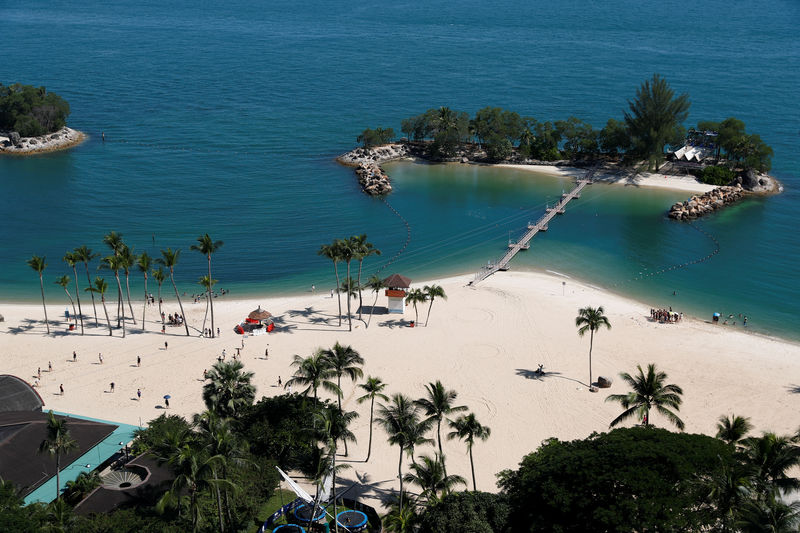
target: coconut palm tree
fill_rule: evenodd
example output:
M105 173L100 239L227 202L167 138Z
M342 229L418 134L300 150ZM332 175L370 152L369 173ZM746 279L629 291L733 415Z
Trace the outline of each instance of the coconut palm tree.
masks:
M424 285L423 291L429 300L430 302L425 325L427 327L431 309L435 298L439 297L446 300L447 298L446 294L443 288L439 285Z
M165 250L161 250L162 258L157 259L157 263L167 268L169 272L169 277L174 289L175 294L177 299L185 327L186 335L189 336L188 324L174 279L174 269L179 259L180 253L180 249L172 250L170 247Z
M197 239L198 243L197 245L191 245L190 249L200 252L207 257L208 271L207 276L210 281L211 278L211 256L224 244L223 241L213 241L207 233ZM208 294L207 292L211 313L211 334L212 338L215 337L215 328L213 302L211 286L208 286Z
M336 279L336 283L337 291L340 286L340 281L338 271L338 262L342 260L342 256L340 252L341 245L339 239L335 239L331 244L325 244L321 245L318 254L331 260L333 263ZM337 292L338 303L339 325L340 327L342 320L341 299Z
M78 261L75 252L66 252L62 259L72 268L75 280L76 292L76 297L78 305L78 315L80 322L81 331L81 335L85 334L84 333L84 325L83 321L81 304L80 299L80 288L78 282L78 278L76 269L76 265Z
M349 424L358 417L358 413L331 409L323 409L315 414L315 426L320 433L324 438L325 444L328 450L330 463L331 466L330 471L332 478L332 496L334 508L333 516L337 517L336 475L341 467L349 467L349 465L341 465L337 466L336 462L337 448L339 442L356 442L355 435L348 429ZM335 524L335 530L338 531L338 521L334 520Z
M246 407L252 405L255 395L255 388L251 383L254 373L243 371L244 366L241 361L234 360L229 362L221 361L215 364L207 374L207 382L203 388L203 399L208 409L217 412L220 416L234 418Z
M81 472L74 481L67 481L66 486L67 493L67 498L74 505L81 501L86 496L100 485L102 481L97 471L90 472Z
M754 468L753 481L760 495L772 494L779 496L800 490L800 480L789 476L788 473L800 466L800 446L796 445L791 437L779 436L774 433L765 433L760 437L750 437L741 441L745 462Z
M732 461L719 457L719 468L712 470L711 473L699 479L700 486L706 492L708 500L718 517L717 528L711 530L723 533L730 533L737 531L735 525L745 506L753 494L752 478L753 468L736 459Z
M594 332L598 330L601 326L605 326L608 330L612 328L607 318L604 314L604 310L602 306L596 308L588 307L579 309L579 313L575 320L575 324L578 329L579 336L583 337L586 331L590 331L589 369L589 389L592 393L594 390L592 378L592 352Z
M729 417L722 415L718 421L716 438L722 440L733 447L740 442L752 428L749 418L732 415Z
M205 332L206 319L208 314L209 308L210 305L214 305L211 302L212 298L210 296L213 292L213 286L219 281L215 279L210 279L206 274L199 279L198 283L206 290L207 296L206 301L207 299L206 313L205 311L202 329ZM214 329L213 314L212 317L212 328L211 326L212 335L213 337Z
M122 267L122 260L120 256L115 255L111 255L103 258L101 262L101 267L113 271L118 287L118 304L117 309L119 314L120 310L122 315L118 315L118 327L122 326L122 336L124 339L126 335L125 318L125 309L122 300L123 294L119 275L119 271Z
M679 386L672 384L664 384L668 374L656 370L655 364L648 364L646 375L641 366L637 365L638 375L634 377L625 372L619 375L634 390L627 394L615 394L607 397L605 401L619 402L625 410L611 422L610 428L636 414L643 421L645 426L649 426L650 420L649 414L651 409L655 409L682 431L686 425L670 408L679 411L682 400L683 391Z
M318 402L318 389L322 388L334 394L340 394L340 388L331 379L335 374L322 350L318 349L313 355L304 358L296 354L291 365L296 367L293 377L285 383L284 387L297 386L308 386L302 393L307 396L309 392L313 392L315 406Z
M366 327L368 328L371 322L371 320L375 307L377 303L377 299L380 291L386 287L383 281L380 277L376 275L372 275L367 282L365 286L372 290L375 294L375 298L373 304L370 311L370 315Z
M93 294L96 293L100 294L102 304L106 317L109 330L109 335L112 336L113 332L108 313L107 308L105 304L105 293L107 292L108 286L107 282L103 278L99 276L95 278L94 286L91 285L85 289L87 291Z
M749 502L742 511L740 520L736 523L737 531L744 533L797 533L800 522L800 502L786 503L771 494L765 501L758 500Z
M365 462L369 461L371 454L371 448L373 433L373 418L375 399L378 398L384 401L390 400L386 395L382 393L386 386L379 377L368 376L364 383L357 386L364 390L365 394L356 400L360 404L368 400L370 401L370 412L369 435L368 455Z
M466 442L469 454L473 484L473 491L477 491L474 468L473 454L472 450L474 444L475 438L485 441L489 438L491 431L489 427L481 425L477 420L473 412L466 415L461 415L454 421L450 422L450 426L453 430L448 435L448 439L458 438Z
M423 303L427 301L427 296L423 290L417 288L409 291L405 301L412 303L415 311L415 324L418 324L418 314L417 303Z
M73 310L73 318L77 327L77 315L75 307L74 302L69 292L68 287L71 281L68 275L64 275L56 279L54 283L62 287L66 294Z
M29 266L39 274L41 293L46 326L48 335L50 332L49 327L49 323L47 315L43 285L43 272L47 266L45 257L41 257L34 255L31 259L27 261L28 266Z
M46 436L39 446L39 453L47 453L52 456L56 456L56 462L57 498L60 498L60 465L61 455L78 448L78 444L71 436L68 428L66 419L63 418L57 419L51 409L48 413L46 432Z
M106 244L112 252L112 254L115 258L119 258L125 246L122 235L112 230L110 233L105 235L103 239L104 244ZM122 307L122 292L120 284L119 289L117 313L118 319L118 326L119 328L120 307ZM119 268L122 268L121 262L118 261L119 264Z
M130 295L129 276L131 268L137 264L137 257L131 248L126 245L124 245L119 255L120 259L120 263L125 276L126 284L126 294L130 312L135 326L136 323L135 315L131 303Z
M355 283L351 277L351 261L356 258L356 253L353 241L350 239L340 239L339 241L338 248L341 259L346 265L346 280L344 286L347 297L347 312L349 323L349 330L352 331L352 324L351 305L350 298L356 295L356 288Z
M390 504L388 513L381 520L384 527L387 531L394 533L414 533L417 529L417 524L419 520L419 516L417 510L417 498L411 494L400 493L394 501ZM407 502L407 506L403 506L403 501Z
M443 497L451 493L454 489L460 485L466 485L466 481L462 476L456 475L447 475L444 469L444 465L440 456L436 455L434 457L426 456L421 456L417 462L410 467L412 472L405 475L404 482L415 484L421 488L420 496L426 499L428 505L437 503Z
M158 267L160 268L151 270L151 274L158 285L158 298L159 312L159 316L163 315L162 308L162 301L161 292L162 286L167 277L162 267ZM162 319L162 326L163 324L163 317Z
M443 467L444 475L447 476L445 462L445 458L442 447L441 430L442 421L447 419L446 417L454 413L466 411L468 407L453 405L458 395L455 390L447 390L439 380L434 383L430 383L424 387L427 394L425 398L418 399L414 402L423 409L424 414L431 423L436 422L437 436L437 440L439 451L439 457Z
M100 255L93 253L91 249L84 245L75 248L73 252L76 262L80 262L84 263L88 286L93 285L89 274L89 263ZM96 326L99 326L99 322L97 314L93 291L91 292L91 296Z
M338 292L346 295L348 306L348 319L349 331L352 331L352 316L350 313L350 300L358 297L360 287L355 279L349 277L343 281L341 287L339 287Z
M149 298L148 287L148 272L150 271L152 264L152 259L147 252L142 252L137 259L137 265L140 271L142 272L144 280L144 300L142 323L142 330L146 330L146 324L145 320L146 314L146 309L148 305Z
M362 234L357 236L353 236L350 240L355 253L355 259L359 262L357 281L359 304L359 320L362 320L362 316L361 312L363 307L361 279L363 263L364 259L372 255L380 255L381 251L373 246L374 245L366 240L368 235Z
M342 398L341 379L344 374L354 382L363 376L363 372L360 366L364 364L364 360L357 351L348 345L344 346L337 342L332 348L323 351L323 357L327 358L327 363L330 368L337 377L337 400L339 411L342 412ZM345 440L345 456L348 456L348 450L347 443Z
M419 428L423 424L417 407L411 399L401 394L394 394L387 406L381 403L376 421L387 432L389 444L398 446L400 450L398 466L398 476L400 484L399 501L399 508L403 508L403 477L402 468L404 455L409 447L414 445L414 440L418 438Z

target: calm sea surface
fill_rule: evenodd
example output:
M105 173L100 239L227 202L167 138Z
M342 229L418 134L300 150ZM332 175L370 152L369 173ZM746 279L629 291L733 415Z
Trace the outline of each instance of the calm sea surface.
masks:
M691 121L737 116L775 148L773 172L787 187L783 196L746 201L697 224L720 242L720 253L708 261L649 275L708 255L716 246L706 234L663 217L669 205L687 194L594 185L514 263L515 268L555 271L659 305L669 305L706 319L713 311L747 314L753 330L799 340L800 336L800 240L798 236L800 109L796 101L800 85L799 2L776 0L733 3L716 0L692 3L664 1L442 2L209 2L205 1L53 2L0 3L0 82L43 85L65 97L73 106L69 124L92 135L88 142L66 153L0 160L0 301L36 301L38 278L24 263L32 254L47 255L46 286L51 302L65 299L52 279L67 272L60 259L65 251L83 243L103 252L102 234L117 229L137 251L174 247L183 249L177 277L183 291L195 292L205 259L187 248L205 231L226 243L215 257L215 277L235 295L297 292L333 286L330 264L315 254L321 242L364 231L384 254L366 265L372 274L406 245L407 227L382 201L361 194L351 170L335 164L334 156L351 148L364 127L398 127L402 118L442 105L472 113L486 105L505 107L544 121L577 116L601 127L609 117L619 118L640 83L657 71L679 92L691 93ZM570 183L509 170L407 163L388 165L397 189L388 199L411 227L411 240L403 253L380 273L401 272L416 279L473 271L500 254L507 243Z

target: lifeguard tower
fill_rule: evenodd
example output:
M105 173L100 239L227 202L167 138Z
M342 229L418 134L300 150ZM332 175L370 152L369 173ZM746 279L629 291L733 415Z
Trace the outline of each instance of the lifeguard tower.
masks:
M406 289L410 288L411 279L399 274L393 274L382 281L387 288L385 293L388 298L388 313L404 314L404 303L407 293Z

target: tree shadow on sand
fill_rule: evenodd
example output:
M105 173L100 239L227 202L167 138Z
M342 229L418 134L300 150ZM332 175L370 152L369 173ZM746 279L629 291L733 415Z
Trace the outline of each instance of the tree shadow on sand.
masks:
M409 327L410 321L403 319L392 319L377 323L379 327L387 327L393 329L396 327Z
M789 392L795 394L800 394L800 385L790 385L786 387L788 391Z
M356 500L360 500L368 498L375 498L387 505L396 498L396 491L393 485L397 480L393 478L381 481L374 481L371 475L365 472L349 472L341 476L337 476L338 480L342 485L341 489L337 488L337 492L350 489L347 493L347 497ZM355 479L351 476L354 475Z
M546 378L555 378L574 382L584 386L587 386L582 381L564 376L559 372L547 371L543 372L539 372L535 370L525 369L519 369L519 368L514 371L519 376L533 380L542 381Z

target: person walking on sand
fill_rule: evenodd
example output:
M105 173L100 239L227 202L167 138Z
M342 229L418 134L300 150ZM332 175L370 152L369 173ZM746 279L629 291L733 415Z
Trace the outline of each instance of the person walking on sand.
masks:
M141 365L141 356L137 356L137 367L140 367Z
M280 374L278 377L278 386L279 388L282 387L282 382Z
M35 379L34 382L33 387L38 388L39 388L40 384L40 380L39 379Z
M164 342L165 350L169 349L168 348L168 342L166 341Z
M41 367L38 367L37 372L38 379L41 379Z
M77 356L76 351L73 351L73 362L76 362L77 358Z
M113 393L114 393L115 389L115 384L116 383L112 382L110 384L110 392Z
M140 388L138 389L137 390L137 397L138 401L142 401L141 400L142 393Z
M164 399L165 403L165 408L168 409L169 409L169 398L166 398Z
M221 328L217 327L217 337L221 336L220 335L220 329Z
M223 349L222 352L222 360L224 361L226 357L226 349Z
M60 391L60 395L63 396L64 394L64 389L63 384L60 384L59 389Z
M98 353L99 364L100 363L102 366L103 362L103 358L102 353Z
M265 350L265 360L269 359L268 358L268 349L269 351L268 345Z
M53 370L52 364L51 361L48 361L48 372L52 372Z

